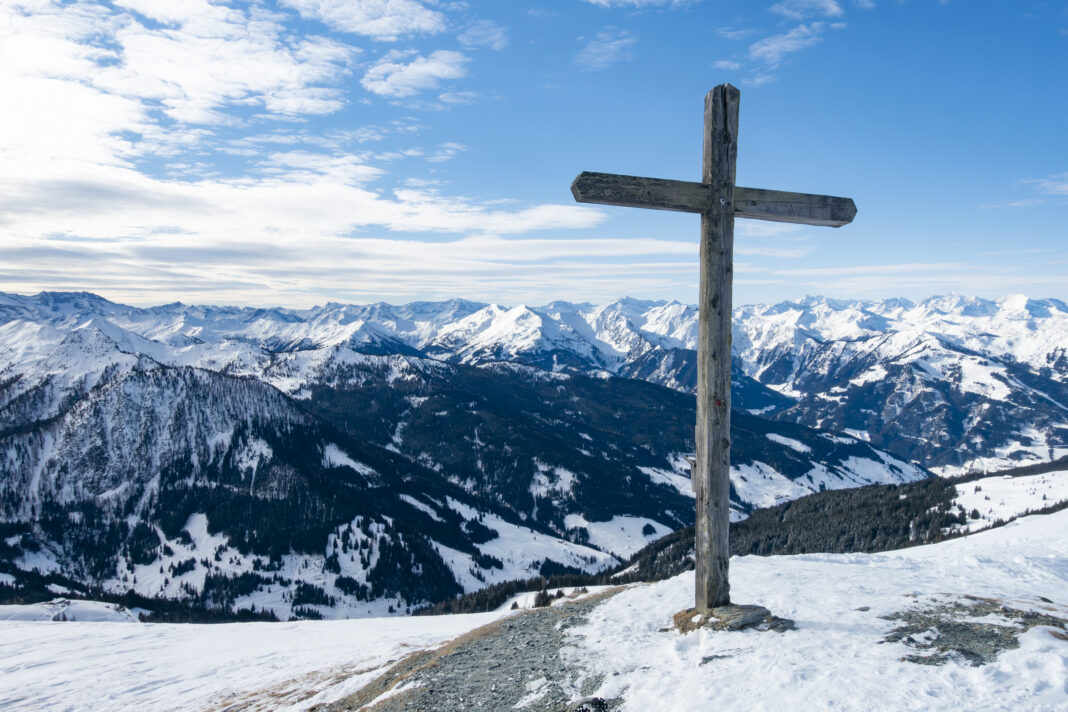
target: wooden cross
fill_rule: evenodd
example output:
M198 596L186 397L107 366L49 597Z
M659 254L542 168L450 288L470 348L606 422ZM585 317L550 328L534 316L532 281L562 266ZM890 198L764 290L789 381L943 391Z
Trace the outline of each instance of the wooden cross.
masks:
M728 562L731 377L731 339L733 230L735 217L835 227L850 223L857 212L852 199L739 187L735 186L740 91L727 83L714 88L705 98L703 168L702 183L583 172L572 183L572 193L579 202L701 213L696 446L696 465L693 469L696 499L696 608L702 613L730 604Z

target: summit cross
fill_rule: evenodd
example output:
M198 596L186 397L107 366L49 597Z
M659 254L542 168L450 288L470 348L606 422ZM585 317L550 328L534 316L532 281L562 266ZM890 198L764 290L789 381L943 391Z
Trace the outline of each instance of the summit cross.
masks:
M731 333L734 217L822 226L839 227L852 221L857 211L852 199L735 186L740 92L735 87L723 83L708 93L705 99L702 183L583 172L573 182L571 190L577 202L700 213L701 222L696 442L696 461L692 473L696 498L696 608L702 613L730 604L729 578L729 516Z

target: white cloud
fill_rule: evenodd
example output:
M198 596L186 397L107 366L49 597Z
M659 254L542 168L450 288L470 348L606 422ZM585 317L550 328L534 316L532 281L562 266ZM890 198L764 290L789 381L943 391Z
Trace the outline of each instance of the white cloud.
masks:
M636 43L636 39L626 31L615 29L607 29L597 34L578 54L575 59L576 64L585 70L590 71L603 70L621 61L630 59L629 49Z
M699 0L584 0L585 2L599 6L608 8L619 7L625 7L638 8L665 5L680 6L688 5Z
M262 240L274 235L297 239L304 235L343 235L356 228L376 226L392 231L517 234L538 230L591 227L604 219L599 211L575 205L542 205L505 210L491 204L455 197L444 197L427 190L399 190L390 198L362 185L382 173L359 156L291 151L272 153L256 167L259 177L173 181L154 179L128 168L100 166L66 170L38 166L21 176L5 169L0 178L0 222L10 234L42 239L53 234L109 239L118 236L148 238L162 227L179 224L201 239ZM459 151L459 145L447 144L438 151Z
M734 248L735 255L768 257L786 259L795 259L804 257L812 253L812 248L798 247L791 248L783 247L755 246L740 245Z
M124 0L138 15L87 2L73 4L39 3L32 13L0 6L0 25L5 31L0 46L0 78L5 86L4 128L16 131L2 136L6 144L66 154L82 129L102 142L98 149L113 156L169 151L172 146L194 143L211 134L192 125L236 124L235 113L247 113L247 106L260 106L268 115L285 116L330 113L344 104L337 82L343 77L356 50L325 38L289 36L276 19L254 8L247 13L197 2L175 6ZM70 115L71 107L90 112L88 117ZM56 122L80 125L65 132ZM163 26L146 26L147 19Z
M585 2L602 7L638 7L671 4L679 4L671 0L584 0Z
M799 268L776 270L774 274L794 276L833 276L905 274L939 272L964 268L968 265L957 263L894 263L875 265L861 265L842 267Z
M445 104L457 105L474 103L480 95L476 92L468 91L460 91L458 92L445 92L439 95L439 100Z
M442 13L428 8L423 3L412 0L280 0L283 5L293 8L304 17L318 20L333 28L344 32L370 36L378 40L393 41L403 36L439 33L447 27L446 18Z
M769 72L758 72L742 80L742 83L747 86L757 87L777 81L777 77Z
M1068 173L1055 174L1043 179L1036 179L1024 181L1025 184L1031 185L1040 192L1047 194L1068 196Z
M734 40L740 40L757 32L757 30L752 28L740 29L729 27L716 28L716 34L727 39Z
M952 292L994 297L1010 293L1024 293L1047 287L1056 288L1064 284L1063 276L1020 272L1006 273L979 265L962 265L957 269L927 273L919 272L881 273L806 280L791 276L787 282L795 288L803 287L814 293L841 295L851 298L862 298L910 295L942 294Z
M742 68L742 65L738 62L726 60L719 60L712 63L712 68L728 71L734 71Z
M762 39L752 44L749 49L749 56L754 59L762 61L770 65L776 65L787 55L801 50L819 43L822 39L823 23L816 22L806 25L800 25L787 32Z
M1011 201L996 203L987 203L979 204L982 209L1012 208L1029 207L1044 204L1045 200L1038 198L1028 198Z
M813 16L828 17L839 17L844 14L842 9L836 0L783 0L770 8L771 11L795 19L802 19Z
M425 158L426 162L439 163L450 160L460 153L467 150L467 146L454 142L447 142L438 146L435 152Z
M390 52L367 71L361 82L366 89L379 95L401 98L411 97L424 90L437 88L442 80L462 78L466 72L465 68L468 58L460 52L445 50L438 50L426 57L419 55L406 62L412 53Z
M468 27L458 38L461 43L470 47L486 47L498 51L507 47L509 43L505 29L492 21L480 20Z

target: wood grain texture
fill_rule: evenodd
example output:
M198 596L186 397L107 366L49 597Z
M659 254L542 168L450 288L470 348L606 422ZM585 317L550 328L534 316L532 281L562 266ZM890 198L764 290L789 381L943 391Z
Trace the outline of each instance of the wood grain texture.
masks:
M690 469L696 497L696 609L703 614L730 603L729 569L731 358L731 327L733 264L733 233L735 217L836 227L850 223L858 211L850 198L735 187L738 135L739 91L725 83L714 88L705 98L705 132L701 183L589 172L581 173L572 184L572 193L578 202L690 212L701 214L696 453Z
M731 325L733 262L734 191L738 135L739 91L728 83L715 87L706 97L702 181L711 187L714 198L701 220L696 446L696 592L696 608L703 613L730 603L729 571L730 409Z
M574 181L570 189L577 202L700 213L707 209L712 199L711 186L703 183L590 172L582 172Z
M693 182L591 172L582 172L572 183L571 190L576 202L698 213L710 211L717 196L712 185L706 182ZM823 226L839 227L852 221L857 211L852 199L831 196L739 187L734 188L734 217Z
M736 187L734 197L734 213L737 217L820 226L839 227L851 223L857 212L853 199L830 196L750 188Z

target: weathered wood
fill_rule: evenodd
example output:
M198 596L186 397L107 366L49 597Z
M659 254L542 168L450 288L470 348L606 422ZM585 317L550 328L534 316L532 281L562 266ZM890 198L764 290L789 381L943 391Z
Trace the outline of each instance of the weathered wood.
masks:
M796 193L781 191L736 187L734 198L734 213L737 217L820 226L839 227L851 223L857 212L853 199L813 194Z
M735 187L738 129L739 90L726 83L710 91L705 100L705 134L701 183L598 173L581 173L572 184L572 194L581 202L701 213L696 456L691 462L691 475L696 497L696 609L703 614L730 603L729 577L729 516L731 330L734 217L837 227L851 222L857 211L852 199Z
M589 172L584 172L578 175L570 188L577 202L603 204L628 207L636 207L697 213L707 210L712 200L712 189L710 185L702 183Z
M711 184L704 183L591 172L584 172L578 175L571 186L572 193L577 202L700 213L710 210L715 196ZM852 199L831 196L739 187L734 188L735 217L823 226L839 227L852 221L856 214L856 208Z
M696 608L703 613L730 603L728 571L729 561L729 513L731 330L733 260L734 196L738 133L739 91L725 83L713 89L705 99L705 134L702 173L703 182L709 184L715 197L701 219L696 443Z

